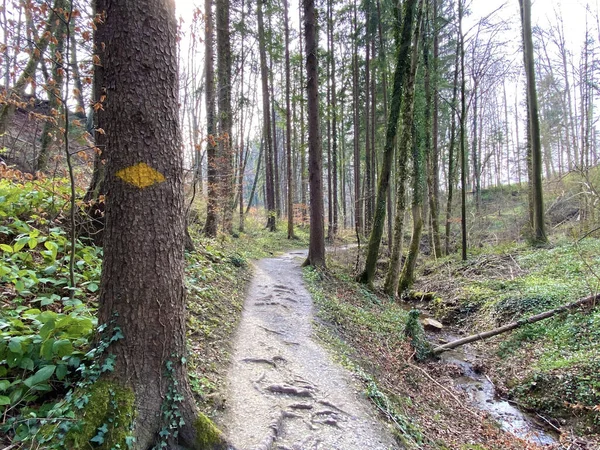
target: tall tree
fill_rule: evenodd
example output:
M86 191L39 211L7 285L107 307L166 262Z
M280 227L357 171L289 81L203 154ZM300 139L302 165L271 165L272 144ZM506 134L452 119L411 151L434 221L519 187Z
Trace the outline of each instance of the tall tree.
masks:
M388 120L383 157L383 162L380 174L375 206L375 214L367 252L367 257L364 270L358 278L362 283L371 284L374 278L381 240L384 231L386 210L387 192L390 180L394 153L394 148L397 132L405 80L408 75L410 67L410 60L409 53L411 46L412 32L417 0L408 0L404 6L404 17L400 34L400 42L397 43L398 51L396 63L390 112Z
M276 231L276 216L277 214L275 200L274 171L274 166L273 157L275 150L273 146L270 112L269 78L267 66L266 45L263 11L263 0L258 0L257 5L257 14L260 62L262 87L263 105L263 128L265 148L265 170L266 180L265 180L267 219L267 228L271 231Z
M467 260L467 234L466 211L466 176L467 166L466 143L466 116L467 112L466 103L466 87L465 64L465 40L462 26L464 13L464 0L458 0L458 12L460 51L461 79L461 103L460 126L460 150L461 172L461 227L462 247L461 254L463 262Z
M290 63L289 40L289 27L288 0L283 0L284 7L285 47L285 52L286 104L286 147L287 169L287 216L288 221L287 228L287 235L288 239L294 238L294 217L293 210L294 180L292 174L292 153L291 130L292 126L291 119L291 72Z
M304 264L319 267L325 267L324 205L323 198L322 163L322 151L320 129L318 79L318 54L317 25L315 7L315 0L303 0L304 8L304 23L306 62L308 113L309 157L310 211L310 239L308 257Z
M177 24L173 1L167 0L117 2L98 0L96 10L105 19L98 27L98 39L106 48L102 62L106 94L104 121L99 125L106 131L107 187L106 223L99 309L99 323L109 333L123 334L122 339L111 341L109 351L114 357L114 370L91 387L90 404L94 404L97 426L117 426L111 419L117 407L125 418L129 409L130 424L117 424L131 430L135 450L147 449L160 443L159 433L164 425L165 395L168 391L181 417L178 437L172 433L166 444L170 449L180 445L194 449L201 448L203 424L206 418L200 418L189 386L185 362L186 348L186 316L183 271L184 260L183 249L184 238L183 159L178 122ZM113 401L95 403L95 395L102 395L103 389L114 393ZM96 434L96 426L90 426L91 438ZM126 442L117 442L120 447L125 448Z
M220 194L222 201L223 232L232 233L233 229L234 190L233 181L233 163L234 159L232 141L231 78L231 58L229 12L229 0L216 0L217 49L218 55L218 93L219 137L219 149L220 159L219 163L220 179Z
M360 128L359 119L360 121L359 80L358 37L357 10L356 0L353 1L353 38L354 43L353 47L352 68L353 102L353 121L354 175L354 201L355 205L354 209L355 227L356 234L359 239L363 231L363 200L361 194L361 174L360 169L361 165L360 154Z
M531 0L520 0L523 34L525 70L527 83L527 97L529 120L529 126L531 141L531 155L532 175L531 184L533 204L533 219L532 223L533 237L535 243L542 244L548 241L545 230L543 201L542 172L542 155L539 118L535 74L535 60L533 46L531 23Z
M59 10L57 20L58 24L56 27L54 39L50 46L50 49L53 56L52 63L51 79L47 80L48 104L53 119L45 121L42 133L40 151L37 162L37 170L42 171L46 170L49 162L52 145L55 141L61 142L59 130L64 127L64 111L65 105L63 104L64 80L65 68L67 65L64 60L65 41L67 30L67 23L65 17L66 10Z
M437 257L441 256L441 248L439 224L439 147L438 143L439 135L439 101L438 82L439 76L438 72L439 58L439 39L438 8L439 0L433 0L432 22L433 44L433 60L430 74L429 66L426 66L426 77L429 77L431 85L431 93L427 97L427 102L432 101L432 114L431 119L432 123L431 134L432 138L431 143L431 150L428 154L427 159L428 163L427 171L428 175L429 201L432 237L434 256Z
M338 128L337 117L338 113L337 108L336 77L335 42L334 38L333 9L333 0L329 0L329 16L328 20L331 46L330 47L332 80L331 81L331 105L332 115L331 119L332 123L332 133L331 137L332 143L332 180L333 214L332 237L337 236L338 226L338 212L339 208L338 199L338 145L337 126Z
M412 147L412 205L411 205L413 224L413 228L408 251L400 277L398 287L398 293L401 294L407 291L414 283L414 274L420 247L421 237L424 221L423 217L424 187L424 178L425 170L422 143L415 140ZM431 150L431 113L429 77L429 50L426 37L427 31L423 32L423 61L425 68L425 97L424 132L425 136L424 141L425 151L429 153ZM427 18L428 14L425 14L422 25L420 22L417 26L426 27L429 23Z
M218 229L218 199L219 195L218 182L217 140L216 113L216 99L214 65L214 45L213 0L205 0L205 91L206 113L207 126L206 131L207 161L207 184L208 188L207 209L207 214L203 232L210 237L216 237Z
M396 213L394 223L394 230L392 252L384 286L385 293L393 297L398 289L403 242L403 226L405 211L408 154L413 146L414 110L414 103L416 76L419 57L418 53L421 17L423 5L423 0L419 0L412 40L411 62L406 71L406 85L402 102L402 129L398 147L398 167L396 177Z

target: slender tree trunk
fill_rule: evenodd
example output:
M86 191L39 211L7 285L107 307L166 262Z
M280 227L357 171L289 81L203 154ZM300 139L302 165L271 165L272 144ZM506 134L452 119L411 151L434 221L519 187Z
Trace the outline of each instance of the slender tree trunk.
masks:
M545 230L543 201L542 170L542 162L539 119L536 87L535 82L534 57L531 26L531 0L520 0L523 27L525 64L527 83L527 96L529 107L529 122L531 138L532 174L533 210L533 238L535 243L543 244L548 241Z
M285 66L286 88L286 144L287 166L287 214L288 218L287 231L287 239L294 239L293 203L294 183L293 185L292 166L291 131L292 126L291 119L291 77L289 45L289 30L288 7L288 0L283 0L284 8L285 46Z
M361 236L363 232L363 203L361 193L361 174L360 170L361 166L360 159L360 129L359 122L360 118L359 109L359 87L358 48L357 11L356 0L354 0L354 8L353 31L354 38L353 53L353 65L352 69L353 75L353 114L354 134L353 138L354 146L354 196L355 230L357 236Z
M304 10L307 86L309 142L309 172L310 194L310 240L308 257L304 264L319 267L325 267L324 207L323 202L322 159L322 152L320 132L319 105L318 78L318 60L317 56L318 48L317 34L316 29L317 25L315 9L315 0L303 0Z
M216 11L218 66L219 147L221 171L220 194L222 201L223 232L231 234L233 232L234 188L234 158L232 132L231 87L231 60L229 10L229 0L216 0Z
M455 155L456 133L457 99L458 97L458 82L461 41L458 37L455 60L455 65L451 111L452 116L451 123L450 137L448 153L448 185L446 211L445 242L445 252L447 256L450 252L450 239L451 229L452 207L454 188L456 184L456 159Z
M64 128L63 111L66 107L63 103L65 64L64 58L66 31L67 33L67 24L64 18L60 18L56 27L53 42L50 47L53 55L52 72L52 80L47 80L48 87L47 87L49 102L50 113L53 118L46 121L42 130L40 150L37 162L37 171L45 171L48 167L51 152L53 145L56 141L61 142L62 138L59 132L60 128Z
M300 61L299 74L301 90L300 91L300 139L301 179L300 183L301 191L301 199L302 209L301 213L302 219L302 223L306 224L307 220L308 204L307 200L308 184L306 161L305 124L304 103L305 105L304 90L304 68L302 67L303 57L303 34L300 30L299 35L299 47ZM299 7L299 22L301 28L303 21L302 7Z
M86 111L86 107L83 95L83 85L80 74L77 53L77 45L75 37L75 33L71 30L70 37L70 59L72 79L73 79L75 89L74 94L77 103L76 116L85 121L87 120Z
M332 74L331 81L331 107L332 115L331 119L332 123L332 186L333 208L333 215L332 238L336 237L338 230L339 211L338 192L338 140L337 129L338 125L337 120L337 104L336 81L336 67L333 22L333 7L330 7L329 14L329 21L330 39L331 45L330 49L331 61L331 70Z
M276 231L276 214L274 175L273 176L274 165L273 156L274 152L271 131L271 122L270 115L271 105L269 97L269 78L267 69L266 46L263 16L262 8L264 0L257 1L257 18L258 24L259 46L263 102L263 127L265 147L266 198L267 220L267 228L271 231Z
M366 234L371 232L373 217L373 209L372 205L373 201L371 189L373 171L372 162L370 110L370 94L371 90L370 81L371 76L370 63L371 54L370 51L370 43L369 5L369 0L365 1L366 16L365 57L365 103L364 115L365 129L365 183L364 187L365 207L364 215L365 219L364 225Z
M264 133L261 133L262 138L261 141L255 175L254 179L250 193L248 202L245 213L247 215L254 199L255 194L258 181L260 175L261 163L264 151Z
M433 0L433 19L432 23L433 31L433 61L432 74L426 75L426 79L431 86L431 94L427 94L427 100L432 102L431 120L432 126L431 133L432 135L431 148L428 154L428 167L429 203L431 222L433 249L433 253L436 258L441 256L441 248L439 224L439 159L438 136L439 125L438 121L439 107L438 84L439 41L438 23L438 0ZM429 74L429 66L425 69Z
M204 225L203 232L206 236L213 237L217 236L218 226L218 199L219 195L218 170L218 163L216 115L216 100L214 66L214 42L213 5L212 0L205 0L205 94L207 125L206 133L207 161L207 181L208 191L206 220Z
M397 44L399 48L394 77L391 108L387 126L386 137L383 155L383 162L379 179L373 228L370 236L365 267L357 280L370 285L374 278L381 240L385 223L387 192L390 180L394 154L394 146L398 129L401 107L403 103L402 94L405 93L405 102L411 86L404 87L405 82L411 71L410 58L411 39L417 0L410 0L405 3L404 21L401 26L400 40ZM404 211L400 213L397 209L397 214L404 215ZM399 184L396 189L401 189Z
M465 59L464 36L462 28L464 0L459 0L459 29L460 49L461 71L461 104L460 127L460 146L461 150L460 155L461 159L461 222L462 244L462 260L467 261L467 234L466 211L466 178L467 166L466 143L466 88L465 65Z
M412 40L412 51L410 67L405 76L406 84L402 101L402 128L398 151L398 160L396 184L397 188L396 203L396 212L394 228L394 238L388 271L384 285L384 291L391 296L395 295L399 284L401 260L403 244L403 231L406 197L407 165L408 154L413 146L414 104L416 74L419 57L418 52L421 20L423 5L423 0L419 0ZM405 8L404 21L409 19L409 10ZM412 6L411 2L406 2L405 7Z

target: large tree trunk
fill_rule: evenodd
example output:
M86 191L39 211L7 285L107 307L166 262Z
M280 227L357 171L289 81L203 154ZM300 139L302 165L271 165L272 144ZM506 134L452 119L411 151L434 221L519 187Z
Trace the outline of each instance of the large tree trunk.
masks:
M409 51L411 47L412 30L417 0L409 0L405 4L404 20L401 33L401 41L397 44L399 48L394 77L391 108L387 126L386 138L383 155L383 162L379 178L374 221L369 241L365 266L364 270L358 278L363 283L371 284L374 278L381 240L385 224L386 204L394 153L394 148L400 115L404 82L410 67Z
M207 214L205 224L203 230L204 234L210 237L216 237L218 229L218 199L219 195L218 182L218 166L216 126L216 98L214 72L214 31L212 7L213 4L212 0L205 0L205 75L206 79L205 90L205 94L207 125L206 133L207 137L206 141L207 151L207 185L208 189L207 208Z
M324 205L323 200L322 159L322 151L320 129L318 79L318 62L317 53L318 45L316 29L317 25L315 9L315 0L303 0L304 6L304 16L307 84L309 143L309 172L310 194L310 240L308 257L304 264L319 267L325 267Z
M106 46L102 65L106 91L105 114L100 125L106 132L107 207L103 265L99 306L99 324L106 327L106 332L122 334L122 338L111 342L108 352L114 356L114 372L105 372L97 389L108 383L114 393L121 417L129 415L130 424L117 424L132 427L131 434L135 438L134 449L145 450L164 441L169 449L179 444L194 449L204 448L204 429L189 387L185 362L186 350L186 324L185 291L183 280L184 210L183 185L183 160L178 122L177 24L174 12L174 3L168 0L117 2L98 0L96 12L105 15L104 23L98 26L97 40ZM165 425L164 409L176 409L182 418L177 439L173 432L162 439L158 434ZM108 423L113 409L109 400L105 417L100 418L99 425ZM215 447L222 441L216 431L209 442ZM124 447L124 441L112 444Z

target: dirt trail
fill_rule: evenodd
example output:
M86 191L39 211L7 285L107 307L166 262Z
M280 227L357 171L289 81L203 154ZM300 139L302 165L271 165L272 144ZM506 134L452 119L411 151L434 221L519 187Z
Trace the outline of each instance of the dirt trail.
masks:
M280 257L260 260L256 265L256 273L251 283L234 346L233 364L227 376L228 392L226 403L227 408L222 425L229 440L238 450L387 450L400 448L384 425L380 422L368 402L361 397L361 390L346 370L334 362L322 347L312 337L313 302L303 283L300 265L306 256L306 252L291 252Z

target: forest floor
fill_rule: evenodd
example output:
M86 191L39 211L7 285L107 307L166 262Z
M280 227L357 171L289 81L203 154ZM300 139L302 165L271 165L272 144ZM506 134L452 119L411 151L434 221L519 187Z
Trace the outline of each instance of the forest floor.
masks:
M300 266L306 255L306 251L294 251L275 258L262 259L256 263L255 272L249 288L234 345L233 361L228 373L224 412L219 421L232 444L241 449L318 449L341 450L360 449L383 450L401 448L394 440L390 431L377 417L377 413L364 397L362 388L352 377L349 371L333 361L313 335L313 305L311 297L304 284Z
M368 397L389 420L397 431L396 436L407 448L467 450L542 449L600 449L600 440L594 425L598 372L594 370L597 353L594 310L575 312L462 349L441 359L415 360L415 351L406 341L404 331L409 309L417 308L446 322L442 333L429 332L427 337L434 345L469 333L487 330L518 317L573 300L584 294L585 288L577 277L597 254L597 241L593 240L574 249L570 243L560 243L550 249L531 249L524 245L485 250L463 263L452 258L425 261L421 266L417 288L430 296L429 302L399 302L379 293L377 281L373 292L353 280L357 249L329 254L327 274L304 273L317 309L317 333L341 362L361 378ZM514 267L507 267L506 261L514 261Z

